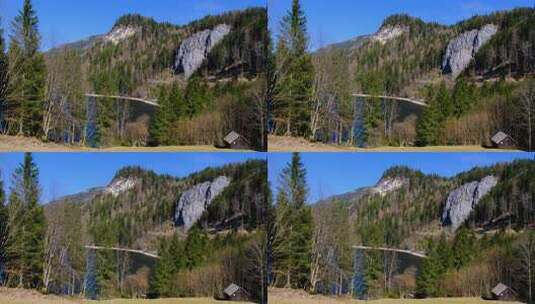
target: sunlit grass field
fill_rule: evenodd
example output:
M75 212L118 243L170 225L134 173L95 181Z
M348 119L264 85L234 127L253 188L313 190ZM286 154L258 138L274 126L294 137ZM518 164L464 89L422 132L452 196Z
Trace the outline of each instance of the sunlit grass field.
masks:
M311 295L303 291L278 288L271 288L269 294L269 304L340 304L435 304L433 303L442 304L497 304L516 303L513 302L487 301L480 298L440 298L418 299L383 299L364 301L355 300L349 297L328 297L320 295Z
M147 300L145 299L118 299L97 301L93 301L77 298L67 298L51 295L43 295L34 290L16 289L0 288L0 304L102 304L172 304L220 304L225 303L234 304L245 303L243 302L237 302L217 301L212 298L180 298L158 299Z
M336 298L328 299L324 298L308 299L300 299L290 298L286 299L276 298L270 298L269 303L272 304L303 304L307 303L313 304L317 303L326 304L376 304L435 304L433 303L442 304L497 304L516 303L514 302L487 301L480 298L445 298L423 299L385 299L365 301L360 301L349 299L334 299Z

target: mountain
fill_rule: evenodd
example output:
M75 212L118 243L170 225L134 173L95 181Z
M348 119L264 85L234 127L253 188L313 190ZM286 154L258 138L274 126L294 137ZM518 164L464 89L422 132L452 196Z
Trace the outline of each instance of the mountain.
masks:
M108 33L58 47L49 51L45 55L50 82L49 86L54 98L50 102L50 130L47 135L50 141L65 142L67 132L71 141L95 147L125 145L135 146L184 145L211 145L224 146L223 138L232 131L240 134L251 150L266 150L266 143L262 120L263 111L261 100L265 84L264 76L269 38L267 27L267 12L265 8L249 8L203 18L184 25L177 25L134 14L126 15L119 18ZM64 99L67 105L60 105Z
M183 178L161 175L136 167L127 167L120 170L106 187L95 188L82 193L61 198L46 205L47 214L52 217L58 208L75 205L80 208L80 222L87 230L87 238L90 243L99 244L107 241L109 245L157 252L159 237L171 235L176 232L186 235L194 226L215 233L234 229L255 230L261 222L266 195L263 191L266 166L264 161L249 161L242 164L233 164L218 168L209 168Z
M52 56L64 49L79 52L87 68L89 85L95 93L119 93L125 95L148 95L153 84L168 80L168 73L188 78L196 73L204 77L209 77L214 80L226 77L245 77L251 79L263 71L267 37L266 29L261 27L267 22L265 8L251 8L241 11L235 11L215 16L209 16L182 26L166 23L158 23L154 19L134 14L120 17L108 33L94 36L84 40L67 44L49 51L47 55ZM191 44L191 40L203 33L208 33L203 41ZM227 30L224 33L218 30L223 27Z
M313 205L315 232L312 258L317 275L315 288L318 292L337 295L348 292L359 298L383 298L387 296L403 298L407 293L420 297L462 297L489 296L491 290L497 283L502 282L518 291L519 299L527 299L526 287L529 282L524 275L520 251L534 238L533 229L535 225L535 160L518 160L486 167L477 167L449 178L425 174L407 167L394 167L386 171L376 185L326 199Z
M449 79L461 76L490 78L502 75L521 77L531 74L535 71L535 67L529 62L535 52L533 48L534 39L535 10L531 8L519 8L509 11L498 12L483 16L476 16L449 26L425 22L420 19L406 15L394 15L385 19L378 32L372 35L360 36L346 42L338 43L321 49L317 54L332 53L345 57L351 64L350 73L357 76L359 86L363 90L368 89L362 80L366 74L377 73L385 77L382 82L385 91L391 94L409 95L418 91L409 91L441 78ZM453 71L451 66L458 66Z
M535 8L517 8L509 11L502 11L482 16L475 16L452 25L445 25L429 22L407 15L394 15L386 18L376 33L322 48L313 54L313 58L317 79L322 81L320 96L325 96L317 106L330 107L321 113L316 139L328 142L336 138L347 144L363 146L400 146L475 145L492 146L491 138L500 131L510 135L521 149L532 150L534 146L532 138L534 129L530 127L533 108L525 105L526 96L531 100L535 71ZM394 97L379 99L370 97L369 95ZM330 123L335 118L341 125ZM353 94L365 94L358 97Z
M353 192L339 195L318 202L315 206L320 207L327 205L340 203L347 208L349 218L357 227L359 242L365 244L375 236L371 233L377 229L384 231L385 238L380 241L389 245L416 250L422 250L424 245L423 241L430 236L437 236L443 232L454 233L463 227L482 232L487 232L507 228L522 230L535 226L535 210L532 202L535 195L535 162L528 160L520 160L509 163L498 164L490 167L476 168L459 174L451 178L446 178L435 175L427 175L406 167L394 167L386 171L378 183L374 186L359 189Z
M182 178L157 173L137 167L126 167L118 171L108 185L58 199L44 206L48 227L47 242L50 254L49 262L51 279L48 291L59 294L83 293L91 299L126 297L177 297L222 296L223 289L231 283L238 284L247 291L247 298L253 302L266 295L262 293L260 271L265 266L257 260L258 246L262 242L267 199L267 163L262 160L251 160L218 167L210 167Z

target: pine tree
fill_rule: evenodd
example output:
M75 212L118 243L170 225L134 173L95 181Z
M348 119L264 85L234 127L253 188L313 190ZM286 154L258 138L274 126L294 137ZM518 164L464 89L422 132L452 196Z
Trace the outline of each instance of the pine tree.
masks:
M8 243L8 266L12 273L18 274L17 286L29 288L39 288L42 283L42 278L44 250L44 242L46 230L46 219L44 213L43 207L38 204L40 192L38 181L39 175L37 166L34 162L31 153L26 153L23 162L14 172L10 197L9 202L9 218L10 237Z
M9 219L9 215L7 207L5 204L5 197L3 181L0 175L0 284L4 284L5 273L4 273L7 262L7 254L6 249L7 243L9 236L9 228L8 223Z
M278 121L286 121L286 134L297 136L308 136L310 132L310 115L309 111L312 92L314 73L314 69L310 54L307 53L308 43L306 24L307 23L305 15L301 7L299 0L293 0L291 9L281 22L281 32L276 56L277 66L279 76L277 80L276 91L279 99L275 104L274 113Z
M10 78L8 90L8 109L10 117L18 122L18 133L30 136L38 136L41 130L42 112L42 102L44 98L44 94L46 75L46 67L43 55L39 52L40 42L40 36L38 30L38 19L31 3L31 0L25 0L22 9L15 18L12 25L13 33L10 37L9 52L9 62Z
M301 160L301 157L299 153L293 153L291 163L285 168L283 170L280 178L283 183L284 188L280 190L284 190L288 196L289 201L292 207L299 209L304 206L308 190L306 183L306 170Z
M277 228L275 240L273 245L274 265L278 273L285 273L286 277L284 278L285 286L296 288L309 288L310 263L312 244L313 220L310 207L305 205L307 195L308 191L306 183L306 170L298 153L294 153L291 161L285 169L281 172L279 191L277 198L277 208L276 223Z
M162 242L160 249L160 258L157 263L154 278L152 281L152 286L153 292L158 296L165 296L167 297L179 295L179 290L175 290L174 280L178 272L186 267L186 260L185 256L187 252L185 250L182 242L177 234L175 234L168 243L167 241Z
M427 100L429 100L429 104L424 110L422 115L418 121L417 128L417 144L421 146L434 145L438 145L440 142L440 137L441 127L446 117L451 114L452 110L448 90L443 82L436 91L434 87L427 88Z
M416 280L417 285L416 289L418 294L421 296L427 296L436 297L440 296L440 281L443 277L448 269L450 269L454 264L454 257L445 235L442 235L441 239L437 242L431 241L429 246L428 255L427 253L428 258L423 261L420 273Z
M0 28L0 128L3 127L6 103L7 94L8 78L8 69L9 67L7 57L5 53L5 43L3 35L3 30L4 29Z
M165 87L161 87L159 91L159 106L156 110L156 112L151 120L149 128L150 140L151 145L157 146L163 144L167 144L167 133L169 129L170 123L171 106L167 94Z

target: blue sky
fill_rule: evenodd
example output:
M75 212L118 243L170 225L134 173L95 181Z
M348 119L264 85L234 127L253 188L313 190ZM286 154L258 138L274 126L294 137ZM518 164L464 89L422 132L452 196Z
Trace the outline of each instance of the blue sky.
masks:
M332 195L349 192L361 187L374 185L380 178L385 170L396 165L403 165L420 170L427 174L434 173L447 177L453 176L460 172L468 170L476 166L485 166L500 162L506 162L520 158L533 158L535 153L526 153L520 152L518 153L302 153L302 158L307 171L307 181L310 189L309 202L314 202ZM291 153L272 153L269 155L268 168L269 181L275 194L278 182L278 178L281 171L291 159Z
M421 18L426 21L434 21L444 24L452 24L476 14L486 14L493 11L508 9L521 6L535 6L535 0L302 0L302 4L308 19L308 27L311 38L311 48L315 49L322 45L348 40L358 35L375 33L386 16L398 13L407 13ZM281 17L285 15L291 4L292 0L267 0L269 3L270 27L275 34L278 30Z
M76 41L97 34L107 33L113 25L118 17L128 13L137 13L154 18L158 21L166 21L176 24L184 24L203 17L209 14L218 14L230 10L234 10L254 6L266 7L266 0L32 0L40 21L40 28L43 38L43 48L47 49L62 43ZM24 0L0 0L0 16L2 20L2 27L6 28L17 14Z
M198 171L210 166L219 166L229 163L242 162L248 159L265 159L265 154L261 153L34 153L34 158L40 170L40 182L42 189L42 203L48 202L52 199L60 197L64 195L77 193L93 187L108 185L118 169L130 165L136 165L153 170L158 173L164 173L179 177ZM24 153L0 153L0 172L5 184L5 190L8 191L12 174L23 159Z

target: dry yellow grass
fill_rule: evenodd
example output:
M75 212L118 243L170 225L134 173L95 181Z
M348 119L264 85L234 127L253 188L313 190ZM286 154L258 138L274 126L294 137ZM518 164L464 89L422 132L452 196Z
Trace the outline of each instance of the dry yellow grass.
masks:
M419 147L393 147L389 146L369 148L359 148L347 146L325 144L321 143L310 142L302 138L298 138L285 136L269 136L268 141L269 145L268 147L270 152L484 152L510 152L516 150L505 150L489 149L479 146L441 146Z
M151 300L137 299L118 299L98 301L94 301L72 298L63 298L58 296L41 294L33 290L0 288L0 303L5 304L98 304L102 303L107 304L219 304L223 303L234 304L242 304L245 302L235 302L217 301L211 298L180 298L158 299Z
M125 147L121 146L113 147L109 147L98 149L94 149L86 147L66 145L51 143L46 143L34 138L0 135L0 152L247 152L242 150L219 149L211 145L176 146L146 147Z
M221 304L225 303L234 304L244 304L244 302L217 301L211 298L186 298L176 299L165 299L143 300L140 299L136 300L120 299L100 301L84 301L83 303L88 303L118 304L214 304L218 303Z
M442 298L420 299L384 299L365 301L355 300L348 297L339 298L314 295L310 295L302 291L298 291L285 289L270 289L269 298L269 303L272 304L329 304L407 304L485 304L498 304L515 303L513 302L487 301L480 298Z

